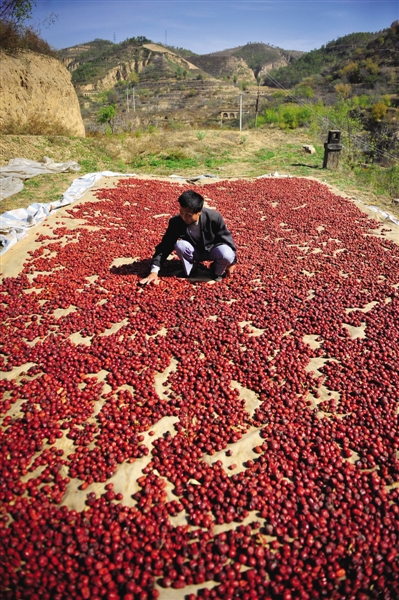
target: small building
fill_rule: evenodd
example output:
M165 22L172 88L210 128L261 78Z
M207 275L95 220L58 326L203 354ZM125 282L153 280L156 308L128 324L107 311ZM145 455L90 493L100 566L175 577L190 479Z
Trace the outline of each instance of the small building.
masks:
M240 111L228 109L225 109L220 112L220 119L237 119Z

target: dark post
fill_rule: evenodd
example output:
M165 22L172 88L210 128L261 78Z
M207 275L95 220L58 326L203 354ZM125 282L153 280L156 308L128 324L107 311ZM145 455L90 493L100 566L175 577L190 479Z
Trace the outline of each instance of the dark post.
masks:
M328 133L328 141L324 145L325 151L324 155L323 168L331 169L332 170L338 168L339 156L340 152L342 149L342 145L340 144L340 140L341 132L338 130L330 130Z

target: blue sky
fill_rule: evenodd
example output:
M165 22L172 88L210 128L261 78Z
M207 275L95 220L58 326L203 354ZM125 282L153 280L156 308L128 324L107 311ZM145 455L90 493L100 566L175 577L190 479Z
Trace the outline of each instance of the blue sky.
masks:
M218 51L252 42L262 42L292 50L309 51L346 34L363 31L374 32L387 28L395 20L399 19L399 0L247 0L243 1L225 0L145 0L36 0L31 24L39 27L41 34L54 48L59 49L100 38L118 42L134 36L145 36L153 41L189 49L199 54ZM55 14L58 18L47 28L44 21Z

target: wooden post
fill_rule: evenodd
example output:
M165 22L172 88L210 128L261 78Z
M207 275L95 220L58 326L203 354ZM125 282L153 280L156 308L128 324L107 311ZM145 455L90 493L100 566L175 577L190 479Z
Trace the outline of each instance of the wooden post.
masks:
M333 170L338 168L339 158L340 153L342 149L342 145L340 144L340 140L341 132L338 130L330 130L328 133L328 141L324 145L325 151L324 155L323 168Z

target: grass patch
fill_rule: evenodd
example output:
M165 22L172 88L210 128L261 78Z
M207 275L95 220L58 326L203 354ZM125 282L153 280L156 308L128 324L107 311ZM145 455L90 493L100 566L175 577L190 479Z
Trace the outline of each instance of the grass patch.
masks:
M162 154L152 153L145 156L141 155L136 157L131 161L129 166L134 168L143 169L148 167L152 169L156 169L164 172L168 172L171 170L181 170L195 168L199 166L199 161L195 159L182 156L178 153Z
M41 203L46 204L60 199L62 195L71 184L74 179L78 176L76 173L57 173L53 174L43 174L27 180L24 183L24 189L20 192L1 201L0 208L1 213L20 208L25 208L34 203Z
M204 166L208 169L214 169L222 166L227 164L231 164L233 161L228 150L224 150L224 151L220 153L212 149L206 148L207 156L204 161Z
M208 172L220 172L220 177L253 177L275 172L295 176L311 176L332 185L351 196L355 196L369 204L375 204L399 217L399 208L391 202L391 197L399 197L399 166L383 168L377 165L351 167L342 156L338 170L332 171L322 169L324 150L322 143L318 145L305 131L283 131L276 128L260 128L245 132L245 144L241 143L243 137L237 132L217 130L207 132L206 145L198 137L196 129L180 131L163 131L156 134L141 131L139 136L133 133L114 136L97 135L84 138L64 137L51 134L44 136L32 136L16 135L0 136L0 164L7 164L12 157L27 157L40 162L46 155L57 162L76 161L82 166L79 174L68 173L39 176L26 181L24 190L1 202L0 212L25 207L34 202L46 203L59 199L74 179L81 174L107 170L120 173L133 173L166 176L175 172L186 177ZM312 155L304 153L302 146L310 143L315 147L316 153Z
M276 171L287 174L305 176L315 176L315 171L322 170L323 156L323 148L316 147L316 153L312 155L306 154L300 145L287 143L280 145L274 149L262 148L247 157L247 161L252 167L251 174L256 175L262 166L268 171Z
M261 162L269 160L275 157L275 152L271 150L265 149L267 148L263 148L256 152L252 160L252 162Z

